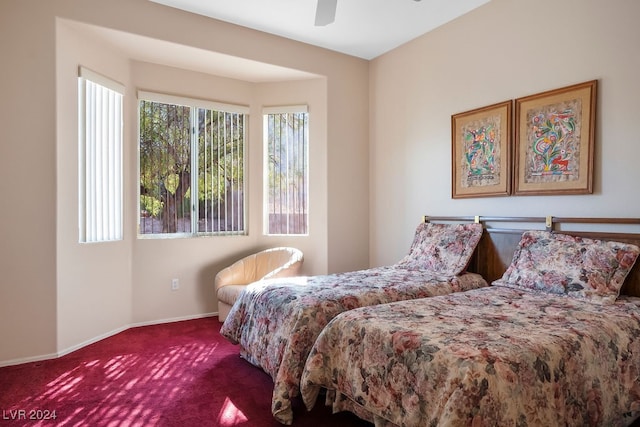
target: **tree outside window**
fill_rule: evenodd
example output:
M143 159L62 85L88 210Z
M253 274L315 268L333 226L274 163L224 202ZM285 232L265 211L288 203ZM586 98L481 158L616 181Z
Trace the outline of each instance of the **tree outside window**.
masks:
M179 102L163 102L172 97L158 96L159 100L152 96L139 102L140 124L139 169L140 235L232 233L230 234L244 234L244 165L245 113L210 108Z
M308 187L309 183L308 146L308 113L305 106L299 107L275 107L265 111L264 120L264 129L266 148L266 170L265 189L266 195L266 233L270 235L303 235L308 234Z

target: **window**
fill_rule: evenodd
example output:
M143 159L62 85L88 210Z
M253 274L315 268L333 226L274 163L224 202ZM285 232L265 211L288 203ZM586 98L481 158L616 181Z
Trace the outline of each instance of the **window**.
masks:
M268 108L264 110L264 134L266 150L265 183L265 223L266 233L270 235L303 235L308 233L308 114L306 106Z
M123 127L123 86L87 69L80 67L79 73L79 242L100 242L121 240L123 236L123 169L122 165Z
M143 92L139 92L140 137L139 146L139 202L140 216L139 235L210 234L245 234L244 190L245 186L245 124L249 108Z

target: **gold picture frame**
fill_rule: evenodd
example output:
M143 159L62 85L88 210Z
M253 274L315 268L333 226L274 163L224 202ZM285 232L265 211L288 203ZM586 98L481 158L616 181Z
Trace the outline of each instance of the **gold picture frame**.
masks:
M593 190L593 175L597 79L516 99L515 108L514 195L550 195L591 194Z
M513 102L510 100L469 111L452 115L452 198L488 197L493 196L508 196L511 192L511 151Z

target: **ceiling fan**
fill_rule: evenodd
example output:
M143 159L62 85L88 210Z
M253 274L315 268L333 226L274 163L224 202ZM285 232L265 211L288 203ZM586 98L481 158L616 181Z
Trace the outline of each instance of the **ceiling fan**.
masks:
M337 4L337 0L318 0L317 4L315 20L315 26L325 26L334 22L335 18ZM413 0L417 2L422 0Z
M325 26L329 24L334 22L337 4L337 0L318 0L317 4L315 20L315 26Z

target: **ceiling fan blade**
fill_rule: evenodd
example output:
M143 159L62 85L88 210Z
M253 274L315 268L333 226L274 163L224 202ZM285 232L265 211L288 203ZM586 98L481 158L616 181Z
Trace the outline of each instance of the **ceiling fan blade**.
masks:
M334 22L335 18L337 4L337 0L318 0L317 5L315 21L315 26L324 26Z

